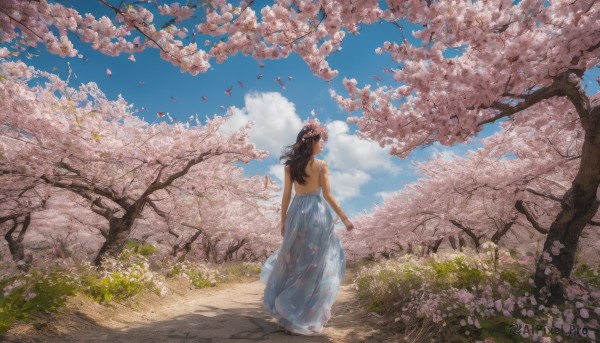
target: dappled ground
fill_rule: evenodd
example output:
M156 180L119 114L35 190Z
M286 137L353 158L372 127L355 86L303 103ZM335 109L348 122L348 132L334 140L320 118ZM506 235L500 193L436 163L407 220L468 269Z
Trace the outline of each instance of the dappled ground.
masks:
M5 338L7 342L212 342L254 342L400 342L399 338L386 330L381 329L382 323L377 315L367 313L358 303L356 290L351 286L357 269L349 267L332 311L332 318L319 336L288 335L278 330L274 321L263 308L262 302L264 285L255 278L204 289L196 290L180 284L169 284L170 294L163 298L150 294L144 295L126 305L100 305L83 296L78 296L69 300L66 307L56 314L34 318L31 323L16 325Z

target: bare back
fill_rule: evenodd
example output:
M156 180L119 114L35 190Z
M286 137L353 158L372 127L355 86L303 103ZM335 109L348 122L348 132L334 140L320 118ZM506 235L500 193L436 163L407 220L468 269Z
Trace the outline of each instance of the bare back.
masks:
M302 194L314 191L321 187L322 187L321 179L321 175L322 161L320 160L314 159L314 162L309 161L305 169L306 173L309 177L305 177L305 184L303 185L295 181L293 182L294 186L294 190L296 194Z

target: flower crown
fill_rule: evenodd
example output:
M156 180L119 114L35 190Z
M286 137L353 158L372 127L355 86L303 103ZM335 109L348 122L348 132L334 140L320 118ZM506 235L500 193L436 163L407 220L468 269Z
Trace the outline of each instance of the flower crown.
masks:
M318 119L310 119L307 124L303 126L302 130L311 129L307 133L302 136L301 142L304 143L309 139L316 136L320 135L323 140L327 140L327 132L325 128L321 126L320 127L320 123Z

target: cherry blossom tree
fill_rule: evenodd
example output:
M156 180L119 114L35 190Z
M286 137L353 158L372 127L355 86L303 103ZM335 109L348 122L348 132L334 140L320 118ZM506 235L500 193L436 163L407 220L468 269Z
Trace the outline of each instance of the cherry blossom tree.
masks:
M0 218L1 232L6 242L13 261L19 264L22 268L26 268L32 257L25 253L24 241L30 227L32 213L44 209L49 196L48 189L39 178L28 177L23 174L16 161L23 152L23 142L12 140L0 135L0 181ZM0 130L4 132L10 131L7 126L3 125Z
M102 232L106 240L95 260L98 265L106 255L115 256L121 251L135 222L146 208L161 213L157 203L172 187L185 188L194 193L195 183L209 187L222 165L262 158L267 154L257 149L247 138L247 127L227 136L218 130L227 118L220 117L207 119L205 125L185 123L170 125L163 123L151 125L133 115L124 100L109 101L94 84L81 85L79 89L72 88L52 74L36 71L18 62L3 64L4 83L0 95L3 103L2 118L6 126L6 137L26 142L28 151L14 162L24 175L41 179L49 185L68 190L87 200L91 210L109 221L108 230ZM27 82L36 76L48 79L47 85L30 87ZM223 183L214 185L226 193L231 184ZM193 178L185 178L189 173Z
M512 249L530 243L532 235L545 237L555 214L560 211L560 196L555 195L565 191L576 173L576 165L580 162L583 137L575 111L559 100L550 100L554 108L566 110L553 112L545 117L522 113L503 123L501 131L484 140L482 148L463 157L439 155L429 161L417 164L419 174L422 178L402 190L368 215L357 220L357 226L364 236L359 244L370 247L372 253L385 255L385 251L397 245L396 250L404 244L404 251L415 252L407 246L423 245L427 251L435 252L443 239L461 235L476 249L487 240ZM598 221L591 220L586 227L586 231L591 232ZM592 245L591 241L581 244L589 249ZM456 241L449 243L456 248Z
M258 176L250 178L244 177L242 169L231 164L221 164L209 170L193 170L182 179L184 184L193 185L194 189L191 191L182 187L173 188L156 204L161 210L155 214L164 219L165 226L163 230L150 229L153 234L152 240L168 242L172 256L181 260L189 254L216 263L233 260L239 251L247 250L248 254L244 257L240 254L239 259L252 259L249 255L258 255L265 249L274 248L280 239L277 234L277 230L273 205L267 203L275 196L273 184ZM140 230L137 235L147 231L152 225L143 223L156 223L156 219L146 218L139 226L147 230ZM206 180L209 182L201 182L197 180Z

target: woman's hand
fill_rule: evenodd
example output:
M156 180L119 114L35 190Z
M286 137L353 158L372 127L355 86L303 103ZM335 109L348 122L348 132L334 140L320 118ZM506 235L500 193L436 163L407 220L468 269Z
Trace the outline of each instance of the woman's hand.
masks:
M352 223L348 218L342 220L345 226L346 226L346 230L349 231L353 230L354 228L353 224Z

